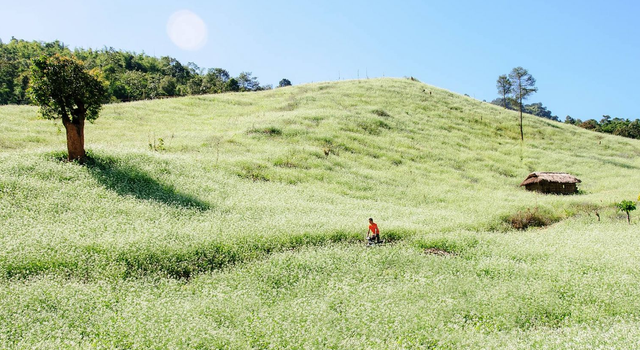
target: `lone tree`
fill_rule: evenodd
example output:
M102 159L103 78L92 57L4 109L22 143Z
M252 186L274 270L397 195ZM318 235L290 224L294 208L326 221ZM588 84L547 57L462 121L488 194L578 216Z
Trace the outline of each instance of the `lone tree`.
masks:
M518 105L520 113L520 124L521 140L524 141L523 132L523 107L524 109L523 101L538 90L535 86L536 81L527 70L521 67L517 67L512 69L508 77L511 81L513 85L512 93L515 101Z
M513 89L513 85L511 81L507 75L500 75L497 80L497 82L496 86L498 90L498 92L502 97L503 106L506 110L507 108L507 98L511 93Z
M106 94L106 90L96 70L88 71L84 68L83 63L74 57L67 57L56 54L50 57L44 55L33 60L33 64L30 91L32 99L40 108L41 115L47 119L56 119L61 118L66 131L68 154L68 159L83 162L86 156L84 145L84 128L85 120L93 121L98 117L102 102Z
M290 86L292 85L291 81L285 78L283 79L279 82L278 88L279 87L283 87Z
M616 203L616 207L621 211L624 211L627 215L628 222L630 225L630 211L636 210L636 204L632 201L628 200L624 200L619 203Z

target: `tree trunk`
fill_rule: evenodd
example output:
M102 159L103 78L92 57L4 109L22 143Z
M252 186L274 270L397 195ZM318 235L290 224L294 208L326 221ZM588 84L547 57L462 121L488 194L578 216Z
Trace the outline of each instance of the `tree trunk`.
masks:
M521 141L525 140L524 139L523 134L523 118L522 103L522 99L520 102L520 125Z
M628 222L630 225L630 214L627 210L626 215L627 213Z
M63 118L63 125L65 126L67 139L68 157L68 161L78 161L81 163L85 161L86 155L84 148L84 118L74 118L77 119L73 121L68 118Z

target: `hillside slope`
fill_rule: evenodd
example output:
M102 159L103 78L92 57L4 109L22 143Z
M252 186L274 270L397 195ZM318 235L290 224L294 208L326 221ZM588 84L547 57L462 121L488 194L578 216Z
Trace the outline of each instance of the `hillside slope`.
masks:
M569 278L583 281L571 264L596 272L610 265L638 277L627 262L586 259L582 252L599 253L607 241L628 258L639 243L612 208L612 202L637 197L637 173L640 166L640 142L592 132L531 116L525 116L525 143L520 143L517 113L414 81L397 78L310 84L255 93L212 95L108 105L95 123L87 125L86 142L92 158L85 167L60 161L65 146L60 124L38 119L35 107L0 106L0 275L5 303L0 322L24 324L23 330L11 326L0 338L8 346L30 346L40 341L29 324L37 315L20 313L39 303L56 306L44 317L67 330L60 338L86 333L108 346L195 347L168 333L152 339L157 326L174 327L181 310L199 309L187 333L205 340L200 346L240 347L402 347L400 343L376 343L374 338L350 334L351 324L369 320L363 309L400 321L402 315L433 294L458 300L460 305L440 308L435 298L417 310L436 309L433 318L418 316L399 330L385 326L388 339L426 347L430 344L465 347L462 339L473 333L469 344L479 346L488 337L497 343L523 340L517 332L534 330L544 340L546 327L577 327L584 322L626 314L638 291L628 286L618 304L603 306L592 314L579 308L587 297L573 281L569 287L573 299L557 296L554 288L542 283L531 301L519 286ZM322 309L352 302L361 288L380 287L390 303L377 306L353 304L328 318L343 324L345 331L319 332L309 338L277 331L305 324L316 330L327 319L299 319L319 310L291 309L311 289L331 293L330 285L341 285L334 296L314 295ZM567 171L582 179L580 195L548 196L527 192L518 186L531 171ZM541 233L508 231L508 217L529 210L556 221L579 215ZM363 239L368 217L375 217L385 237L398 243L387 250L364 251L351 243ZM150 314L136 306L149 298L160 304L164 297L189 304L167 308L166 314ZM584 293L605 293L608 287L622 288L624 276L616 275ZM81 297L76 310L45 290L73 293ZM426 257L421 250L434 247L460 255L449 259ZM449 341L412 337L423 325ZM247 308L281 323L280 328L265 328L264 319L242 313ZM361 259L389 276L371 277L358 265ZM221 305L238 292L236 311L229 315ZM105 323L118 330L119 338L101 337ZM140 323L140 329L130 334L124 314ZM412 283L450 276L446 285ZM512 309L517 298L526 298L530 309ZM116 305L93 315L94 302ZM593 230L597 208L607 223ZM450 321L462 326L458 332L442 326ZM490 295L499 295L495 306L484 303ZM179 285L187 280L191 293L187 297ZM354 342L332 343L349 333ZM201 335L221 332L215 341ZM205 309L196 307L215 294ZM85 341L71 337L71 342L82 347ZM582 236L589 245L578 244L576 238ZM558 250L568 261L554 256ZM55 330L43 326L45 335ZM405 302L396 293L404 290ZM272 296L275 304L264 305ZM151 285L157 292L146 294ZM613 231L621 235L606 238Z

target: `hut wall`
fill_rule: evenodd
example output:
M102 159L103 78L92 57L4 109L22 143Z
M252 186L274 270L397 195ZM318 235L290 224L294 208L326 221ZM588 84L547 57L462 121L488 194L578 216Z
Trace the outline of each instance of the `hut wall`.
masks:
M525 185L525 187L528 191L532 191L543 192L541 188L540 183L533 183Z
M576 184L551 183L549 182L539 182L537 183L529 184L525 186L527 190L532 191L537 191L543 193L570 194L574 194L577 190Z

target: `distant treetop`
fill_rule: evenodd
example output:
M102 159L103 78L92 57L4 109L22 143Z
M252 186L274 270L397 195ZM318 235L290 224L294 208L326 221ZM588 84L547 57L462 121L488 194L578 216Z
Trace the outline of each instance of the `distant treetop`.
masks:
M290 86L292 85L291 81L285 78L283 79L279 82L278 87L283 87Z

